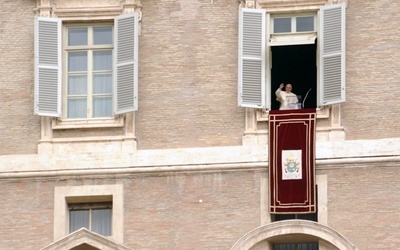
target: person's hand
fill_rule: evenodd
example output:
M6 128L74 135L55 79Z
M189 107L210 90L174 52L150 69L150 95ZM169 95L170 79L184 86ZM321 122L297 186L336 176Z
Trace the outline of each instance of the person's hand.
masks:
M284 88L284 83L281 83L279 87L281 90Z

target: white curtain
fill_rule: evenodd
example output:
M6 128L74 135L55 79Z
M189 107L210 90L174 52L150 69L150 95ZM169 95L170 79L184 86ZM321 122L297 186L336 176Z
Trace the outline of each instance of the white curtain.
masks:
M83 71L87 71L87 51L82 51L80 52L69 52L68 55L68 72Z
M69 98L67 102L67 110L68 108L67 117L70 118L86 118L87 116L87 98Z
M94 209L96 210L92 210L92 231L105 236L109 236L111 235L112 215L112 210L110 209Z
M93 70L97 71L102 70L107 70L111 71L112 69L112 51L110 50L103 50L99 51L93 51Z
M89 210L71 210L70 213L70 233L71 233L83 227L89 229L89 214L90 216Z
M93 100L93 117L108 117L112 116L112 98L110 97L94 97Z
M86 95L87 93L87 75L69 75L68 78L68 95Z
M112 54L112 50L104 50L100 51L93 51L93 68L94 72L93 77L93 117L108 117L112 116Z
M68 28L68 45L70 46L83 45L87 45L88 41L88 32L86 27L75 27L73 28Z
M94 27L93 30L94 43L95 45L104 44L112 44L112 36L113 38L112 31L112 27L110 26L106 26L108 27Z

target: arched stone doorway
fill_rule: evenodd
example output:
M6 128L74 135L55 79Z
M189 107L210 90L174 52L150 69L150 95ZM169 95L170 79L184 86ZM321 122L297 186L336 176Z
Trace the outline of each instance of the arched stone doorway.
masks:
M309 221L301 220L286 220L272 223L259 227L247 233L236 242L230 250L272 250L272 244L279 242L287 242L303 240L312 241L318 241L320 246L319 250L327 250L336 249L343 250L358 250L355 246L342 235L336 231L324 225Z

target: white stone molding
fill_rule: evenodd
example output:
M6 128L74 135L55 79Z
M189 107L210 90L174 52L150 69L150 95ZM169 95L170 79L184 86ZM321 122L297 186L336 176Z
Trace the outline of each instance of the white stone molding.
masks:
M42 250L69 250L86 244L92 247L97 249L108 250L116 250L114 249L123 250L134 250L113 241L103 236L99 235L84 228L82 228L65 237L41 249Z
M68 235L69 224L68 201L71 197L75 199L78 197L83 197L86 199L90 199L90 197L95 197L89 202L96 202L99 196L112 196L112 235L106 238L122 244L123 242L123 226L124 222L123 217L123 184L116 184L114 185L95 185L73 186L63 186L55 187L54 194L54 241L59 240Z
M117 15L135 12L135 11L139 12L139 22L141 19L141 0L116 0L112 1L104 0L90 1L68 0L37 0L37 6L34 11L40 16L51 17L58 17L64 20L107 20L112 19Z
M247 233L238 240L231 248L231 250L242 250L271 249L269 241L273 238L276 240L280 237L289 236L287 235L296 234L304 238L309 238L318 240L323 242L325 246L330 246L331 248L326 249L333 249L333 248L341 250L357 250L358 248L351 243L351 242L338 232L327 226L314 222L303 220L286 220L272 223L259 227Z
M318 10L323 6L325 5L327 0L259 0L257 1L260 7L265 9L268 11L266 12L275 13L280 12L301 11L314 11Z
M336 4L345 3L346 7L348 3L348 0L327 0L326 4L328 5L332 4Z

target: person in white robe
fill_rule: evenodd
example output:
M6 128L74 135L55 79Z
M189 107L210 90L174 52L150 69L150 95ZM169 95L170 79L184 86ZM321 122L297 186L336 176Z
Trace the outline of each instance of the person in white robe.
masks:
M280 110L297 109L299 108L297 95L291 92L292 90L292 85L289 83L285 85L284 83L281 83L279 87L275 92L276 96L276 100L280 102ZM284 86L285 87L285 91L283 91Z

